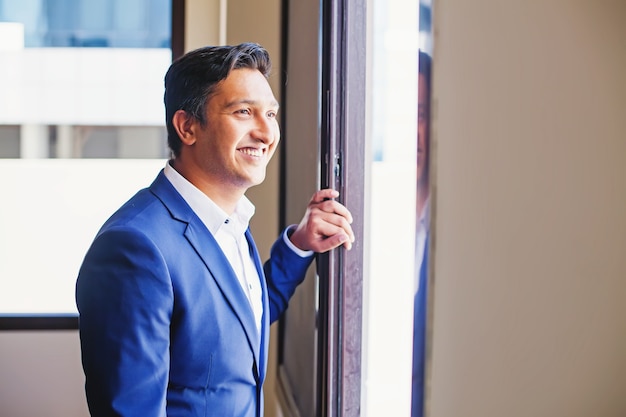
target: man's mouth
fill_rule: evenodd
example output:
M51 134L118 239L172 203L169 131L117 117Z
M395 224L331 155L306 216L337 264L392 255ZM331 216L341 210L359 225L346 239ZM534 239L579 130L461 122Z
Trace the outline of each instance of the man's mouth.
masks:
M256 157L261 157L264 153L264 149L250 148L240 148L239 151L249 156Z

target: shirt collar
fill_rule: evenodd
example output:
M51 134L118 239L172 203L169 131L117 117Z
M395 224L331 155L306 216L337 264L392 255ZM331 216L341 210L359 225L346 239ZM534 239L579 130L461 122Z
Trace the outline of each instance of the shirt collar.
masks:
M234 213L230 216L217 205L210 198L191 183L173 168L168 161L164 169L164 174L174 187L214 236L222 226L228 225L227 229L229 233L239 235L243 234L248 227L250 220L255 212L255 207L252 203L246 196L242 196L236 206Z

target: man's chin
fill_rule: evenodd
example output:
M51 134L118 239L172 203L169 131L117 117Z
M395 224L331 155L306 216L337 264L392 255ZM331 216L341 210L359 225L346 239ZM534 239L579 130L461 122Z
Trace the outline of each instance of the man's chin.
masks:
M263 175L256 175L251 177L249 181L249 188L260 185L261 184L264 182L266 176L264 172Z

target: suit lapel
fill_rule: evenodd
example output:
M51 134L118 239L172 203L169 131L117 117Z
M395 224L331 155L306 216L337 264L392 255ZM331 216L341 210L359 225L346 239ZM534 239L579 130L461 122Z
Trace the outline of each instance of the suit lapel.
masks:
M225 299L244 328L247 338L256 360L259 364L261 345L260 337L257 330L253 311L230 264L213 236L172 185L161 171L149 189L160 199L170 212L172 217L188 224L184 233L187 240L197 253L220 289ZM264 295L266 291L264 287Z
M261 339L260 349L261 347L259 367L260 380L264 382L266 371L266 367L265 358L267 358L269 339L269 328L270 324L269 319L269 304L267 287L261 260L257 248L253 239L249 227L246 231L245 235L249 245L250 255L254 261L255 266L257 270L260 281L262 293L262 300L263 310L260 335Z

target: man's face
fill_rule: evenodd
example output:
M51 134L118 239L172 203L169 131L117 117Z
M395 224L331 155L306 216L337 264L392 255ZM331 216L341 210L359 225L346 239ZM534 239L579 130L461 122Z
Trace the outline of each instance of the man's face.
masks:
M208 98L206 109L206 125L199 127L193 155L195 163L202 171L203 181L226 190L241 191L245 192L249 187L260 184L265 179L266 167L276 149L280 139L279 125L276 117L279 106L265 77L258 70L244 69L237 69L230 72L228 77L219 83L213 95Z
M417 180L419 185L423 185L427 184L428 178L429 154L429 132L428 125L430 113L429 109L428 90L430 87L427 82L426 78L423 74L419 74L418 83L418 136L417 140L418 144L417 167Z

